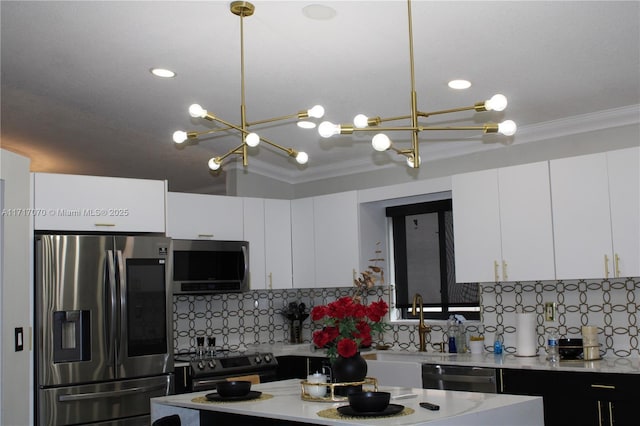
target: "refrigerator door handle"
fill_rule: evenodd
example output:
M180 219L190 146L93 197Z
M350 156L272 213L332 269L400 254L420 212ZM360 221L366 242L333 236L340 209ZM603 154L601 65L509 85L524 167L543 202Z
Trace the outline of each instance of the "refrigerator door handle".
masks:
M116 262L118 270L117 279L117 284L119 288L120 301L119 302L120 310L118 323L120 330L117 345L116 365L121 366L125 357L125 343L128 339L127 334L126 314L127 310L127 301L125 283L125 275L123 255L122 250L116 250Z
M108 295L109 305L106 310L109 312L108 321L104 321L108 329L108 333L105 333L106 343L106 347L108 355L108 365L114 365L115 349L113 346L116 339L116 335L117 323L116 319L117 311L116 307L117 301L115 268L113 254L113 250L107 250L108 281L105 285Z
M84 400L108 398L109 397L120 397L141 392L150 392L156 390L165 390L167 385L161 385L144 387L137 387L119 390L103 392L87 393L73 394L61 395L57 398L59 402L68 402Z

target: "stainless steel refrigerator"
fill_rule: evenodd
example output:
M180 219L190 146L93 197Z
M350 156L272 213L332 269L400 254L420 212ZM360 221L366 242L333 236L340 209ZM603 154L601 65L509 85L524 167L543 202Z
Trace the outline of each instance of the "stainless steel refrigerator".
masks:
M173 393L172 298L170 288L170 239L156 236L37 235L35 239L35 311L36 419L38 425L150 425L150 398Z

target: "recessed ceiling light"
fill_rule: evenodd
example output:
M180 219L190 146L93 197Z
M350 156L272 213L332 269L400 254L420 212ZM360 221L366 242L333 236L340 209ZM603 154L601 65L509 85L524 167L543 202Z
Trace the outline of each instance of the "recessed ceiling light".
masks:
M467 81L469 80L456 79L449 82L448 85L450 88L459 90L468 88L471 86L471 82Z
M158 77L166 78L170 78L175 77L176 73L170 70L161 68L152 68L150 71L152 74Z
M316 4L310 4L312 5L305 6L302 10L304 15L310 19L319 20L328 20L334 18L337 14L336 10L330 7L324 5Z
M298 121L297 123L298 127L305 129L312 129L316 127L316 123L309 121Z

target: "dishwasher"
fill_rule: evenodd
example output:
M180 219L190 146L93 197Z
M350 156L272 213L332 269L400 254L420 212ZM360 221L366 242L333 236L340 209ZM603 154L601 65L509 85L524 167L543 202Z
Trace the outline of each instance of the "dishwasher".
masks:
M434 389L477 392L492 393L497 393L497 370L493 368L451 365L429 364L422 364L422 380L424 389Z

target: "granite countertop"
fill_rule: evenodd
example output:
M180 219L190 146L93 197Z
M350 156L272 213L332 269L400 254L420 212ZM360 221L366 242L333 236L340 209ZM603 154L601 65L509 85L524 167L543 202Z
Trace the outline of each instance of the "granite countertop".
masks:
M253 400L234 402L210 402L202 398L208 392L199 392L155 398L151 400L152 420L171 414L179 414L185 425L196 426L200 424L198 413L202 411L222 412L246 416L253 416L314 424L343 425L384 424L389 426L398 425L474 425L481 424L544 425L542 398L538 397L451 391L385 386L378 387L382 391L389 391L392 395L391 403L404 406L402 414L385 418L343 417L336 414L331 417L326 417L349 402L315 401L301 400L301 382L298 378L275 382L264 383L252 386L252 390L263 392L261 397ZM419 407L419 402L427 401L441 406L437 412ZM401 395L410 397L403 399L392 399Z

